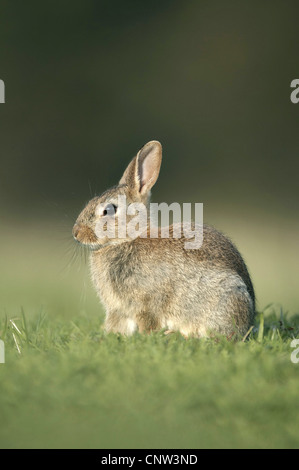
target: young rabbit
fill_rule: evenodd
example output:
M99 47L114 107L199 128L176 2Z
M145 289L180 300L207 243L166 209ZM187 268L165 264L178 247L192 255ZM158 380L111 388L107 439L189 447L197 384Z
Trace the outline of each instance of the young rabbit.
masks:
M170 226L170 238L162 238L160 229L157 238L142 236L131 237L126 234L119 237L97 236L97 223L112 220L118 225L119 219L123 215L118 207L119 196L126 196L126 204L142 203L149 207L150 191L158 177L162 156L162 147L158 141L151 141L144 146L131 161L118 184L90 201L80 214L73 228L73 235L76 241L90 248L90 258L91 276L97 292L106 310L105 331L130 335L136 331L147 332L164 328L170 331L180 331L183 336L205 337L216 333L230 336L235 333L245 335L252 324L255 312L255 296L250 277L245 264L239 252L229 239L210 226L203 226L203 243L199 249L185 249L186 237L175 238ZM126 213L126 223L131 218Z

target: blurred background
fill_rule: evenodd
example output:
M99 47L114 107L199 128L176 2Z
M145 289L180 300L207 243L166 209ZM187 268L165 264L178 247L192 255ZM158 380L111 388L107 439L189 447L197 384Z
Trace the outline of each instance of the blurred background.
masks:
M299 106L290 102L291 80L299 78L298 59L298 1L251 2L229 1L182 1L92 0L11 2L3 0L0 4L1 77L6 87L6 103L0 105L0 162L0 253L1 265L0 280L1 314L17 315L22 305L27 315L44 309L51 314L60 314L69 318L81 312L96 314L101 310L90 284L86 261L75 248L71 235L71 228L79 212L90 198L117 182L129 161L143 144L152 139L161 140L164 159L159 179L153 191L153 202L203 202L204 220L225 232L237 245L247 262L256 290L259 310L272 302L293 313L299 311L298 286L298 204Z

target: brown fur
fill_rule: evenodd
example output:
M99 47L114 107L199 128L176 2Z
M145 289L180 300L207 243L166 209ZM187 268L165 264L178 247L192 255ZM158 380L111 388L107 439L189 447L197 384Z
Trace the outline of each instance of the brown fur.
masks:
M106 309L106 318L105 327L107 332L118 332L122 334L131 334L135 331L146 332L163 328L178 330L185 336L195 336L200 337L216 333L231 335L235 333L245 335L252 323L255 311L255 298L254 291L247 268L238 250L228 238L212 227L203 226L203 243L200 249L188 250L184 248L185 238L173 238L173 227L170 227L170 238L162 238L160 230L158 238L98 239L95 234L95 225L97 220L96 209L102 203L114 203L120 193L126 195L128 202L143 202L148 205L151 188L158 178L162 155L161 144L155 140L145 145L130 163L118 185L90 201L78 218L72 232L76 240L91 248L90 263L92 279L98 294Z

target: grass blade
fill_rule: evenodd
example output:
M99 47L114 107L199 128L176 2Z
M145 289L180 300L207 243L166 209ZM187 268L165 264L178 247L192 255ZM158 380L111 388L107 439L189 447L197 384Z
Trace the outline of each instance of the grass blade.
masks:
M28 332L26 319L23 307L21 307L21 311L23 327L25 334L26 339L26 343L29 344L29 336Z
M262 312L260 315L260 321L258 335L257 341L260 342L262 342L264 334L264 315Z
M17 331L17 332L22 338L22 333L16 324L12 319L10 319L10 323L11 323L13 328Z
M18 353L21 354L21 350L15 335L13 332L12 334L14 341L15 344L17 349Z
M252 325L242 339L242 342L246 342L245 341L253 329L254 328Z

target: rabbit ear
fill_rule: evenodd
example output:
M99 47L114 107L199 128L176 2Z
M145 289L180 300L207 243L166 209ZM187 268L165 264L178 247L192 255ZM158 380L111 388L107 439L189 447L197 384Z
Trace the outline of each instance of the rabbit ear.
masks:
M130 163L124 173L119 183L120 184L127 184L130 188L135 190L142 195L143 195L149 191L155 183L158 177L160 169L162 157L162 147L159 141L150 141L139 151L137 155Z

